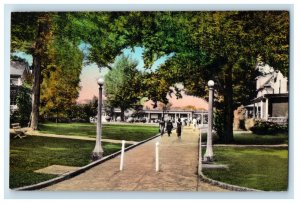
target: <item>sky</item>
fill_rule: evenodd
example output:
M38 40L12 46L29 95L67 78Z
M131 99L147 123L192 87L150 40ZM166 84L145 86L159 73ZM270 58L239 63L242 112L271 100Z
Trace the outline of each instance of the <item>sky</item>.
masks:
M110 71L106 68L99 69L96 64L91 64L83 67L80 77L81 81L80 85L81 89L78 100L77 99L78 103L84 103L93 98L93 96L98 96L98 88L97 81L99 77L102 77ZM169 97L168 98L171 104L172 102L172 107L184 107L188 105L192 105L199 109L201 108L208 109L208 104L204 99L195 97L193 96L189 96L183 93L183 98L177 100L175 96ZM142 57L143 49L139 47L135 47L134 50L126 49L122 52L126 55L138 61L137 69L143 70L144 64ZM171 56L166 56L160 58L155 62L151 68L151 70L155 70ZM152 102L148 101L143 105L152 108Z
M93 63L88 65L84 65L80 77L80 85L81 89L79 93L79 96L77 100L78 103L85 103L92 99L94 96L98 96L98 88L97 81L100 77L104 77L108 73L109 69L107 68L101 68L100 70L96 64ZM168 97L171 104L172 102L172 107L182 107L190 105L194 106L199 109L201 108L208 109L207 103L204 99L195 97L193 96L189 96L183 93L182 96L184 97L181 99L176 99L175 95ZM133 59L138 61L138 66L136 67L140 70L144 70L144 64L142 56L143 56L143 48L139 47L135 47L134 49L124 49L123 51L124 55L128 56ZM162 57L155 61L150 70L155 70L163 63L172 56L172 54L167 56ZM28 55L23 52L19 52L14 54L27 60L30 66L32 64L32 56ZM85 44L78 45L85 55L89 53L89 45ZM151 107L152 102L150 101L145 103L145 106Z

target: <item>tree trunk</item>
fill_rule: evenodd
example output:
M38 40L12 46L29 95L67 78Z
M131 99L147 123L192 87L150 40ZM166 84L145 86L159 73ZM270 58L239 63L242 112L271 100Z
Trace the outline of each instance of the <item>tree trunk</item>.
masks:
M124 122L124 108L121 108L121 121Z
M224 143L229 143L233 142L234 138L233 137L233 96L232 77L232 66L230 65L225 65L225 83L224 102L224 117L225 115L224 124L224 134L225 132L224 139Z
M42 60L45 49L45 45L46 39L50 31L49 26L50 28L49 17L47 14L43 14L39 17L38 24L38 29L35 46L34 45L33 58L33 65L34 79L32 91L32 108L30 126L33 130L37 130L38 126L39 115L40 97L41 72Z
M40 92L41 70L41 57L37 54L33 56L33 62L34 82L32 92L32 104L31 123L30 121L31 125L30 127L34 130L37 130L38 126L39 112L40 96ZM37 49L37 44L36 47Z

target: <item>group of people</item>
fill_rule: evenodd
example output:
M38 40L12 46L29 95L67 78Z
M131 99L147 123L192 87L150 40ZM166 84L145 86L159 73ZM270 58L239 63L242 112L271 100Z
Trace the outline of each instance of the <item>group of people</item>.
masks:
M171 132L173 128L173 124L171 120L169 120L166 122L163 120L162 119L159 123L160 129L159 129L161 136L164 134L165 130L166 130L169 137L171 134ZM176 123L176 131L178 138L181 138L182 127L182 123L180 118L179 118Z

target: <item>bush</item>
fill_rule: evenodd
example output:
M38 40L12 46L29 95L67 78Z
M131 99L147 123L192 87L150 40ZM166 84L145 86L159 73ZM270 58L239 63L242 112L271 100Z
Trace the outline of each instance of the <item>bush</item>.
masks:
M220 139L220 140L224 140L225 131L224 124L224 112L221 110L217 109L214 113L213 120L214 118L214 123L213 127L216 132L216 133Z
M19 86L18 93L16 99L16 103L18 107L18 109L12 112L11 111L10 122L13 123L21 123L19 124L23 127L28 126L28 122L30 121L31 108L31 104L30 89L24 85L20 87Z
M254 126L249 129L254 133L259 135L266 134L270 134L287 133L288 131L288 126L286 125L280 125L276 123L267 121L263 121L259 120L254 124Z

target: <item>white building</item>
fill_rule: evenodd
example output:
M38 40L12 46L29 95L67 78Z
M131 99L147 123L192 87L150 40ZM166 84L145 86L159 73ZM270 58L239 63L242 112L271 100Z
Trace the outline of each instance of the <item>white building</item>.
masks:
M18 108L16 104L16 99L18 92L19 87L22 86L23 83L26 78L31 74L30 71L28 64L24 62L16 61L11 61L10 64L10 108L12 112Z
M282 73L278 71L271 71L268 73L263 75L256 78L256 84L257 98L253 99L250 105L246 106L247 111L246 112L246 117L250 117L257 118L270 121L282 123L286 123L288 120L288 81L287 77L284 77Z

